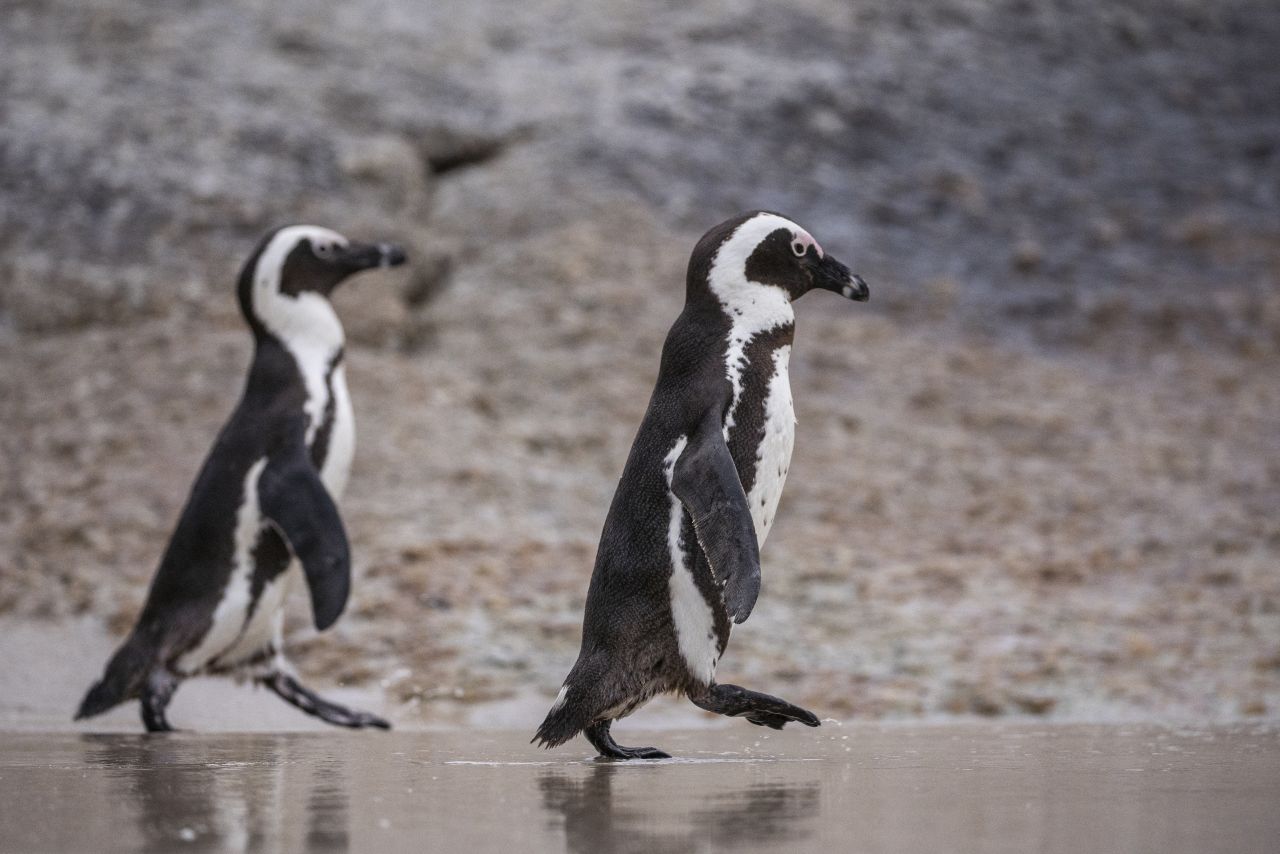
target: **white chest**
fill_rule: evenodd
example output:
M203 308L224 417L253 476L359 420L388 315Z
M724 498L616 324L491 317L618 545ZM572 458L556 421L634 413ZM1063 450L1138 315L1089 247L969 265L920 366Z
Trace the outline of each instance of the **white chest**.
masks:
M795 417L789 381L788 367L791 347L787 344L773 351L773 371L767 387L764 436L758 448L754 481L748 499L759 545L763 545L774 520L789 467L795 438Z
M339 365L334 371L331 381L332 392L334 400L334 419L330 435L328 449L321 471L321 479L335 502L341 497L345 489L355 448L355 431L354 416L345 376L345 366Z
M321 468L321 478L330 494L336 501L345 489L355 446L354 418L343 364L333 365L338 349L327 346L317 346L288 342L287 346L302 377L306 392L305 411L310 419L305 437L308 447L312 447L323 424L332 400L333 420L329 430L325 458Z

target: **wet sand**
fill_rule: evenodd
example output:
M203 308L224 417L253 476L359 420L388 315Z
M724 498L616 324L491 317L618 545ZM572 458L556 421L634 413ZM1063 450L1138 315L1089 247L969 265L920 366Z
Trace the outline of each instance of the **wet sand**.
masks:
M1188 729L1146 726L928 725L841 725L830 720L817 732L768 733L745 725L726 730L642 732L619 728L624 744L657 743L680 758L625 765L593 761L584 742L547 753L527 746L525 733L482 731L411 733L176 734L172 736L11 734L0 745L0 847L5 851L242 850L479 851L996 851L1273 852L1280 837L1280 730L1274 724Z

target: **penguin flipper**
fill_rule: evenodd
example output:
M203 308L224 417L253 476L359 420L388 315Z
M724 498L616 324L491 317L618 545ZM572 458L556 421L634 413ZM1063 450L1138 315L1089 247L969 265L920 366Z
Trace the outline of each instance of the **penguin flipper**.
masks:
M334 623L344 608L350 591L351 571L349 546L338 510L306 452L305 444L299 441L283 453L270 459L259 480L259 498L262 512L279 530L302 565L310 593L314 622L318 630L324 630Z
M724 436L719 419L709 414L694 433L674 465L671 481L671 490L691 514L698 540L710 564L713 574L723 587L724 601L730 617L737 623L743 623L752 611L759 593L761 578L759 546L747 498Z

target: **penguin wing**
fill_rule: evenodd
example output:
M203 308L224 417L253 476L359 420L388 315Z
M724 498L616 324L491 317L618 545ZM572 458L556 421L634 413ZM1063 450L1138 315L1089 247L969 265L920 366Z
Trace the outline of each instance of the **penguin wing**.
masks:
M752 610L758 597L761 581L759 546L746 495L717 418L707 417L689 440L673 468L671 489L691 515L698 540L716 578L723 587L723 596L729 616L737 623L745 622Z
M338 510L310 460L304 442L294 442L288 451L272 458L259 479L259 496L262 512L279 530L302 565L309 589L315 626L319 630L324 630L334 623L344 609L350 590L351 571L349 546Z

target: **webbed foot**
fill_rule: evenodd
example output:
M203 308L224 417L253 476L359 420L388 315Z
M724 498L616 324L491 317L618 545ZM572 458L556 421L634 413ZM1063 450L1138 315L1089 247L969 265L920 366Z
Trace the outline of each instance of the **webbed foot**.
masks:
M620 746L614 741L610 733L611 721L607 720L592 724L584 730L584 735L600 754L600 758L616 760L645 759L662 759L671 758L670 755L654 747L646 747L632 748Z
M384 719L371 713L351 709L323 698L297 681L292 675L278 671L257 680L287 702L305 712L331 724L351 728L372 728L390 729L392 725Z
M820 726L819 718L807 710L774 696L753 691L729 684L711 685L704 697L690 698L700 708L723 715L745 717L750 723L781 730L786 723L797 722L812 727Z

